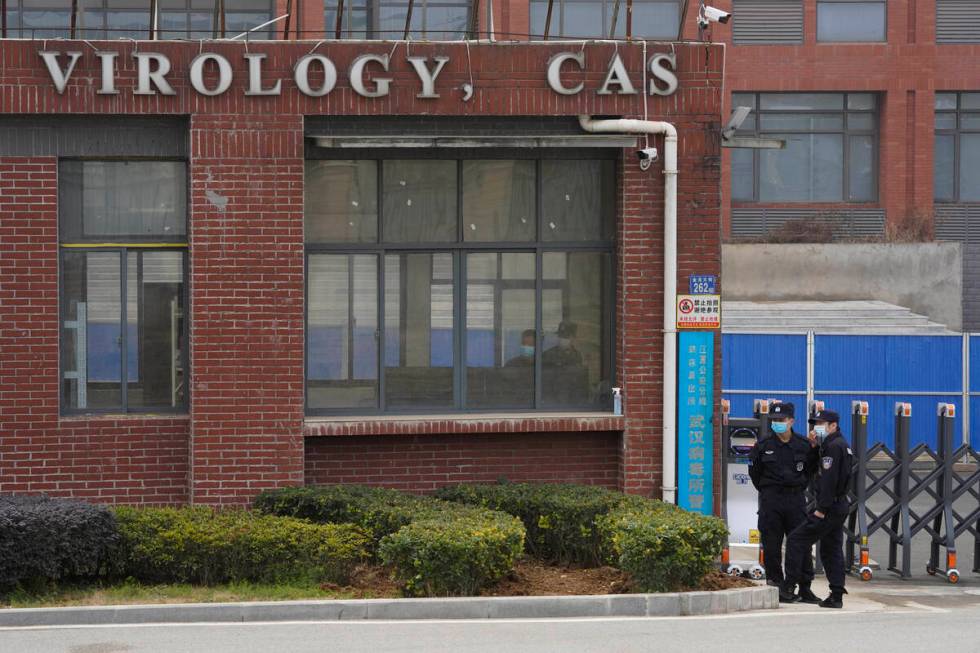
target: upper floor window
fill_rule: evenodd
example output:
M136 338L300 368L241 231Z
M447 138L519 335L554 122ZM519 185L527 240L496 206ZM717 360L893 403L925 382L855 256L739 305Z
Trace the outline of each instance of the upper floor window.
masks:
M732 23L733 42L737 45L778 44L798 44L803 42L804 13L803 8L803 0L733 0L732 9L735 19Z
M817 0L817 41L822 42L886 42L887 10L887 0L866 1L862 0Z
M61 401L64 412L178 411L186 407L187 360L186 299L186 163L179 161L91 161L63 160L59 167L59 210L61 301Z
M465 0L417 0L412 3L411 21L408 20L409 0L326 0L324 5L325 19L325 30L327 38L336 38L339 29L340 38L355 39L400 39L404 37L408 22L408 38L436 40L459 40L468 32L471 16L470 3ZM338 23L338 6L343 9Z
M980 202L980 93L935 93L934 196L937 202Z
M738 202L869 202L877 199L877 112L876 95L868 93L734 93L732 106L749 106L753 111L743 125L739 133L786 140L785 149L732 149L732 199Z
M151 17L151 0L77 0L75 7L74 33L72 29L72 0L7 0L6 27L3 37L21 38L150 39ZM272 1L268 0L159 0L157 6L159 31L156 37L162 39L198 39L233 36L263 24L272 19ZM270 38L273 26L249 34L252 39Z
M936 43L943 44L968 43L980 43L980 0L936 0Z
M306 164L305 219L307 264L306 403L308 413L386 413L509 410L593 410L610 408L613 300L612 231L615 202L614 159L410 159L398 159L312 160Z
M532 39L539 39L546 35L550 38L606 38L621 39L626 37L626 0L551 0L551 20L546 29L549 0L530 0L530 30ZM674 40L678 38L680 26L681 2L677 0L632 0L632 36L639 38L658 38Z

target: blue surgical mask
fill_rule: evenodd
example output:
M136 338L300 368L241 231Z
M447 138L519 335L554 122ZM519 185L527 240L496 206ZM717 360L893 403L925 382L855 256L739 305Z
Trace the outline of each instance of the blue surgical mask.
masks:
M826 425L814 425L814 432L819 442L823 442L826 438L828 434Z
M521 345L521 354L526 357L533 357L534 353L534 345Z
M771 427L774 433L778 434L782 434L787 432L789 428L788 422L779 421L775 421L771 423Z

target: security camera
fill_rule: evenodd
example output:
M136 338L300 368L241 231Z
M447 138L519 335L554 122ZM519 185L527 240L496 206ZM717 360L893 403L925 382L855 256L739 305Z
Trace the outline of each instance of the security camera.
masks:
M651 163L657 161L659 157L658 149L655 147L640 149L636 152L638 159L642 162L646 162Z
M707 28L711 22L715 22L725 24L729 22L732 16L732 13L708 6L702 6L698 18L699 27L703 29Z

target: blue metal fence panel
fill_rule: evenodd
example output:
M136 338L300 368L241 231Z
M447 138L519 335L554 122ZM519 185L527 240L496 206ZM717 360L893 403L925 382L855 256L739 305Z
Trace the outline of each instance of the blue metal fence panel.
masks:
M723 352L722 386L727 389L801 391L806 389L806 335L760 334L723 334L722 340Z
M882 336L816 335L814 345L815 354L814 383L816 390L893 391L919 392L960 393L962 386L962 338L958 336Z
M942 402L956 404L957 414L961 414L961 397L954 395L909 396L905 395L870 395L864 394L842 395L823 395L816 393L814 399L824 401L826 408L839 412L842 417L841 429L850 440L850 420L847 416L851 411L851 402L855 400L867 401L869 405L868 444L883 443L894 450L894 406L897 401L912 403L912 417L910 435L910 447L924 443L935 449L937 445L937 403Z

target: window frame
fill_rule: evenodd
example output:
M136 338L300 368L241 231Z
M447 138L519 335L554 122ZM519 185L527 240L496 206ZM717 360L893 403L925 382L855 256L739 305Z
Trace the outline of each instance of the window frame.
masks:
M968 201L962 201L961 196L960 169L961 163L961 135L966 134L980 134L980 127L973 129L964 129L961 125L963 113L971 113L980 115L980 108L973 110L962 108L963 95L968 94L977 94L977 91L943 91L937 90L934 95L954 95L956 99L956 109L937 109L934 102L934 135L949 135L953 136L954 155L953 160L953 199L939 199L935 197L935 187L933 195L933 202L937 204L953 205L960 204L980 204L980 200ZM955 116L955 127L951 129L940 129L935 126L935 119L941 114ZM935 151L933 151L933 170L936 166Z
M888 0L817 0L814 31L815 31L814 37L818 44L875 43L887 43L889 22L888 17ZM819 28L819 14L821 6L831 4L878 4L883 5L884 10L883 23L883 35L881 39L867 40L825 39L820 39Z
M615 0L554 0L553 15L556 10L558 16L552 15L552 22L557 24L557 32L548 32L548 39L569 39L573 40L592 39L612 39L625 37L614 37L604 33L590 36L577 34L566 36L564 26L565 4L599 4L603 19L603 32L606 28L606 5L615 6ZM635 32L635 22L632 38L652 40L680 40L685 6L681 0L633 0L634 7L638 4L675 4L678 9L678 23L675 35L659 37L639 35ZM543 34L533 34L534 29L533 8L535 4L547 4L546 0L530 0L528 8L528 31L532 33L528 36L532 39L543 38ZM625 17L626 5L626 0L621 0L621 6ZM623 27L625 35L625 23Z
M162 237L140 236L141 242L126 242L132 239L125 236L117 237L115 241L104 239L62 241L61 226L66 217L63 213L59 183L58 220L58 350L59 354L58 381L59 411L62 416L129 414L160 414L173 415L188 414L192 390L189 349L191 325L189 231L182 242L175 242ZM64 389L67 355L65 333L68 309L65 293L64 274L64 259L67 252L113 252L118 254L120 262L120 324L125 325L128 306L128 254L134 252L156 252L174 250L182 252L181 272L183 281L181 295L184 325L180 340L181 353L180 362L183 372L184 398L174 406L131 407L128 401L128 329L122 327L120 337L120 402L118 407L92 408L72 408L67 404ZM58 157L59 177L61 164L66 161L115 162L143 161L160 162L179 162L184 164L185 184L185 224L189 226L190 198L190 168L188 159L177 157ZM143 327L142 316L137 313L137 328L140 332ZM142 287L137 285L138 310Z
M543 257L546 252L596 252L608 255L607 278L601 289L605 313L600 319L605 351L602 356L611 387L616 378L615 319L617 252L616 210L614 205L609 207L612 224L608 241L542 241L542 162L549 159L572 160L609 160L613 162L613 188L618 184L619 152L602 149L536 150L532 153L522 150L496 149L484 151L429 152L417 150L365 150L352 148L343 150L326 149L306 155L306 161L372 159L378 161L378 228L376 241L367 243L304 243L304 349L308 336L310 300L309 267L310 257L319 254L374 254L377 258L377 401L374 409L354 408L333 409L311 408L309 400L309 354L304 354L304 412L307 417L354 416L409 416L443 414L538 414L544 412L609 412L613 408L583 406L574 408L548 406L543 403L542 345L544 341L542 330L542 292L546 285L543 275ZM536 343L534 369L534 406L530 408L467 408L467 339L466 318L467 282L466 254L478 252L513 253L533 253L535 257L535 317ZM385 397L385 256L407 253L451 254L453 274L453 400L451 408L387 409ZM383 161L392 159L454 160L457 169L456 240L448 242L385 243L383 229ZM464 240L462 171L464 160L519 159L535 161L535 240L474 242Z
M468 36L472 30L473 7L471 2L460 0L430 4L428 0L423 0L413 6L413 19L418 11L421 16L421 26L417 37L413 29L409 29L409 39L424 40L459 40ZM365 0L365 7L355 7L353 2L345 0L340 40L400 40L404 34L404 26L395 33L380 31L380 15L383 8L408 8L408 0L397 2L387 2L383 0ZM429 38L428 32L441 30L428 30L426 27L429 6L436 8L466 8L466 20L461 36L454 38L443 35L439 38ZM336 40L336 23L331 24L327 15L332 12L335 22L338 2L334 0L329 4L323 0L324 35L327 40ZM366 24L364 37L350 32L354 10L363 11L366 17Z
M875 205L880 202L880 94L866 91L854 92L808 92L732 91L731 105L733 109L740 105L734 98L739 95L749 95L753 96L752 107L753 128L739 128L738 135L762 138L771 138L783 134L823 134L840 135L842 139L842 197L838 200L792 200L784 199L760 200L760 186L761 152L757 149L750 150L753 158L752 173L753 198L736 198L734 192L735 175L733 170L729 191L732 204L791 204L795 205L818 204L830 205L847 204ZM850 200L850 136L871 137L873 159L872 200ZM761 109L761 95L803 95L838 95L842 97L842 110L809 109ZM842 129L762 129L762 117L767 114L795 114L803 116L842 116ZM871 115L875 124L872 130L849 129L849 114ZM868 95L875 97L874 107L870 109L848 109L848 95Z

